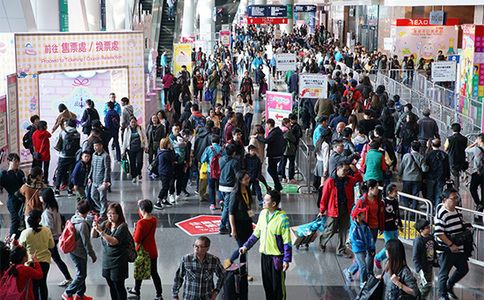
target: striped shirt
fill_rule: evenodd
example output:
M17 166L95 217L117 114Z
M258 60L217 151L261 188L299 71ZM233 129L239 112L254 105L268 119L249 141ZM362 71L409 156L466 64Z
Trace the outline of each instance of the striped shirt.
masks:
M445 206L441 206L436 215L434 221L435 224L434 233L437 242L440 246L449 247L437 236L441 234L445 234L449 239L454 234L463 232L464 228L463 225L463 221L461 216L456 210L452 211L446 210ZM463 252L465 246L461 245L462 246L458 246L459 252Z

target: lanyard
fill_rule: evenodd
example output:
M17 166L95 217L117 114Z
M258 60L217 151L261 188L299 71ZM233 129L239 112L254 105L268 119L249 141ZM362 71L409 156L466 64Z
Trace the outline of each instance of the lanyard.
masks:
M249 196L247 192L243 193L242 194L242 195L246 204L248 209L250 208L249 201Z

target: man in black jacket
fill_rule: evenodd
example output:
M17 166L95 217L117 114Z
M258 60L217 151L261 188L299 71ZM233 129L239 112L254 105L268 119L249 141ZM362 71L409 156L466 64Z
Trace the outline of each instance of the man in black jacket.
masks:
M303 134L302 128L301 127L297 122L297 115L292 113L288 115L290 116L289 117L291 125L291 130L293 134L296 138L296 146L298 146L300 138L302 138Z
M455 123L451 125L453 135L449 136L444 146L444 150L448 153L449 157L449 161L450 165L452 178L454 182L455 187L458 191L460 184L460 172L465 170L469 166L466 162L466 157L465 150L468 144L468 139L460 133L461 127L459 123Z
M433 204L436 209L437 206L441 201L443 189L445 183L450 177L450 171L449 158L448 154L438 148L442 147L440 139L434 139L431 143L432 150L425 155L425 161L429 168L429 172L426 173L426 183L427 191L426 198L430 200Z
M268 144L267 145L268 167L267 170L269 174L272 178L274 182L274 186L276 190L280 191L283 189L281 184L279 180L277 169L278 163L284 152L285 144L282 131L279 127L275 127L275 121L269 118L266 122L266 129L270 131L266 138L263 138L259 136L252 136L262 143Z

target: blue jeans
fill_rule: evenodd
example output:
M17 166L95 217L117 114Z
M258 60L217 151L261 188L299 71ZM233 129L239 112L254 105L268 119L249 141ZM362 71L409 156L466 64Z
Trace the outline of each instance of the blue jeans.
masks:
M210 173L207 173L207 177L209 188L209 192L210 204L212 205L216 205L215 191L216 192L217 192L219 200L220 201L224 201L224 198L223 193L218 190L219 182L219 180L211 178L210 175Z
M259 181L256 177L256 179L252 179L251 177L249 187L251 187L256 192L257 198L259 201L260 204L263 200L263 199L260 186Z
M175 10L174 6L169 6L168 18L174 18L174 8Z
M373 274L374 256L375 255L371 255L370 251L366 251L368 252L365 259L366 259L366 266L368 274ZM370 228L371 233L375 244L377 239L378 233L378 228ZM357 271L359 267L357 262L355 262L349 269L352 275L356 274Z
M223 230L227 229L229 223L228 220L229 215L228 213L230 202L230 193L226 192L223 192L224 205L221 218L221 222L219 228L219 230Z
M74 280L66 289L65 292L68 296L72 297L74 294L81 297L85 295L86 289L85 281L87 276L87 259L82 258L77 256L70 253L70 257L74 264L76 269L76 276Z
M399 230L390 231L386 231L386 229L383 233L383 235L385 243L389 240L394 239L398 239L399 234L398 231ZM385 248L383 248L380 252L376 254L375 259L376 259L381 262L382 261L387 258L385 250Z
M116 154L116 159L118 162L121 161L121 153L120 149L119 138L118 134L112 134L109 139L108 143L109 145L110 140L113 139L113 144L115 148Z
M368 271L366 259L367 257L367 251L365 251L361 252L355 253L355 262L350 268L350 272L352 268L355 268L355 274L357 269L361 270L360 271L360 282L366 282L368 278ZM369 252L368 255L369 257Z
M419 196L419 193L421 189L421 182L417 181L403 181L403 185L402 192L416 196ZM410 207L409 205L410 201L412 203L411 207L412 209L416 209L417 205L417 201L412 199L408 198L402 196L401 198L402 202L405 207Z
M437 207L438 205L441 201L443 190L445 183L444 181L431 180L427 180L427 184L426 182L427 188L427 199L431 201L435 207L435 211L437 211Z
M212 96L211 105L214 107L216 105L217 99L217 88L214 89L210 88L209 87L209 92L210 92Z

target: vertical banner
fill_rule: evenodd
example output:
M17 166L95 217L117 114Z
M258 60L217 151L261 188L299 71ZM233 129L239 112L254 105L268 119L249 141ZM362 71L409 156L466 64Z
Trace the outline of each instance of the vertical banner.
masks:
M7 108L6 95L1 95L0 98L0 168L3 169L7 167L7 163L6 159L8 152L8 132L7 125L8 121L7 116Z
M315 74L304 73L299 75L299 97L302 98L312 98L310 99L327 98L328 96L328 80L327 75Z
M273 92L267 91L266 98L266 120L270 118L275 120L275 126L282 126L282 118L287 118L292 111L292 94L290 93Z
M7 76L7 105L8 127L8 137L9 153L15 153L20 154L19 133L19 125L18 118L19 120L18 109L18 99L17 82L17 78L16 74L12 74Z
M220 43L224 46L229 47L230 45L230 40L231 36L230 31L220 31L219 33L220 39Z
M182 66L184 65L186 66L188 71L191 73L191 45L189 44L174 44L174 62L175 66L173 75L177 75L179 71L181 71Z

